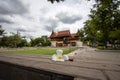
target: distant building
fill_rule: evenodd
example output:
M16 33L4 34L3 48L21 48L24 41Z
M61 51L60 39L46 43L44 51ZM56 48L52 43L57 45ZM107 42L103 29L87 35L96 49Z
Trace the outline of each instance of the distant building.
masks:
M70 46L74 46L81 47L82 45L82 43L79 39L79 35L78 37L77 33L71 34L69 30L64 30L66 31L60 31L56 33L57 32L52 31L51 35L50 36L51 42L51 46L56 47Z

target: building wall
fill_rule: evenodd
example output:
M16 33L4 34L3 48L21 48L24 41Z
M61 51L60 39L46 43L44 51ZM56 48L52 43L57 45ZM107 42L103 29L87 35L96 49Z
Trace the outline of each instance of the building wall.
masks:
M62 46L66 46L63 44L63 41L51 41L51 46L54 47L58 47L58 43L59 45L61 42ZM81 41L77 40L72 40L69 42L75 42L77 44L74 46L78 47L82 47L82 43L83 44ZM70 44L68 44L68 46L73 46Z
M80 40L73 40L70 42L75 42L77 47L82 47L82 43L83 44Z
M51 41L51 45L52 47L56 47L56 42L58 41Z
M77 45L75 46L80 47L82 47L83 43L84 42L78 41L77 40Z

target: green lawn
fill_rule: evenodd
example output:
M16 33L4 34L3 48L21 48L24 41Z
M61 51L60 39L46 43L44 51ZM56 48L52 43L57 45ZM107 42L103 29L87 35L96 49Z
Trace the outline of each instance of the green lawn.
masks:
M16 49L12 50L1 50L0 52L9 53L14 53L18 54L16 53L21 54L38 54L51 55L55 54L57 49L55 48L39 48L37 49L23 49L19 50L21 49L17 50L18 49L14 50ZM67 54L77 49L75 48L65 48L63 49L62 47L63 53L63 54Z

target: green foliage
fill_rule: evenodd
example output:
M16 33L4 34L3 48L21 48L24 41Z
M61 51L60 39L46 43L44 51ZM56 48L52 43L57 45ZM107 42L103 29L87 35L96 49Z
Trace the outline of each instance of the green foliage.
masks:
M84 34L85 40L86 41L90 43L89 45L94 46L95 46L95 44L97 40L97 37L96 39L98 32L96 29L96 26L94 24L93 26L94 20L87 20L85 23L84 29L83 27L84 32L85 36Z
M28 46L27 40L25 39L21 39L20 43L18 45L19 47L23 47Z
M0 47L21 47L26 46L27 42L27 41L22 39L20 35L16 34L13 33L11 36L6 36L2 34L5 34L4 30L5 31L4 29L3 31L1 24L0 26L0 37L1 35L0 40Z
M5 30L3 30L1 24L0 27L0 36L2 36L3 35Z
M94 42L95 43L97 42L99 44L103 44L105 48L106 47L107 49L107 45L108 43L116 45L115 44L116 40L118 43L117 43L119 47L119 44L118 44L120 41L119 37L120 31L119 24L120 26L120 8L119 10L120 4L120 0L96 0L96 2L91 10L91 14L89 15L90 19L85 22L84 31L85 31L85 35L89 42L90 41L92 43Z
M31 45L32 46L41 46L44 41L45 40L41 38L37 38L35 39L31 39L31 43L30 41Z
M26 40L21 38L21 36L17 34L14 34L10 36L3 36L1 39L0 45L3 47L13 47L11 48L16 47L14 48L19 47L27 46L27 44L28 44Z
M45 39L41 37L42 38L38 37L40 38L31 39L30 43L32 47L33 46L50 46L51 44L51 42L50 41L46 39L45 41Z
M84 31L83 27L82 29L78 30L77 34L78 34L80 40L84 42L85 42Z
M113 31L110 32L109 37L116 40L120 40L120 29Z
M8 42L6 41L8 41L8 37L4 36L3 36L0 41L0 47L7 47L8 46Z
M13 34L15 35L9 36L7 43L8 43L8 46L13 47L18 47L18 46L21 42L21 37L17 34Z

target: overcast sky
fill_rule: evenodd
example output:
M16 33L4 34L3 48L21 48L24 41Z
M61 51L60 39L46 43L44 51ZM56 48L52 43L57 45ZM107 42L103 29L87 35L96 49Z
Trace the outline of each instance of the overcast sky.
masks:
M88 15L90 12L90 7L91 9L94 2L93 0L89 1L85 0L65 0L64 2L56 3L52 4L46 0L0 0L0 24L2 25L3 29L5 29L8 34L9 34L12 32L16 33L17 31L18 30L22 36L26 36L28 38L34 38L39 37L43 35L50 35L52 30L56 31L65 30L70 30L72 34L73 33L76 33L78 29L79 29L84 26L83 22L84 22L88 19Z

